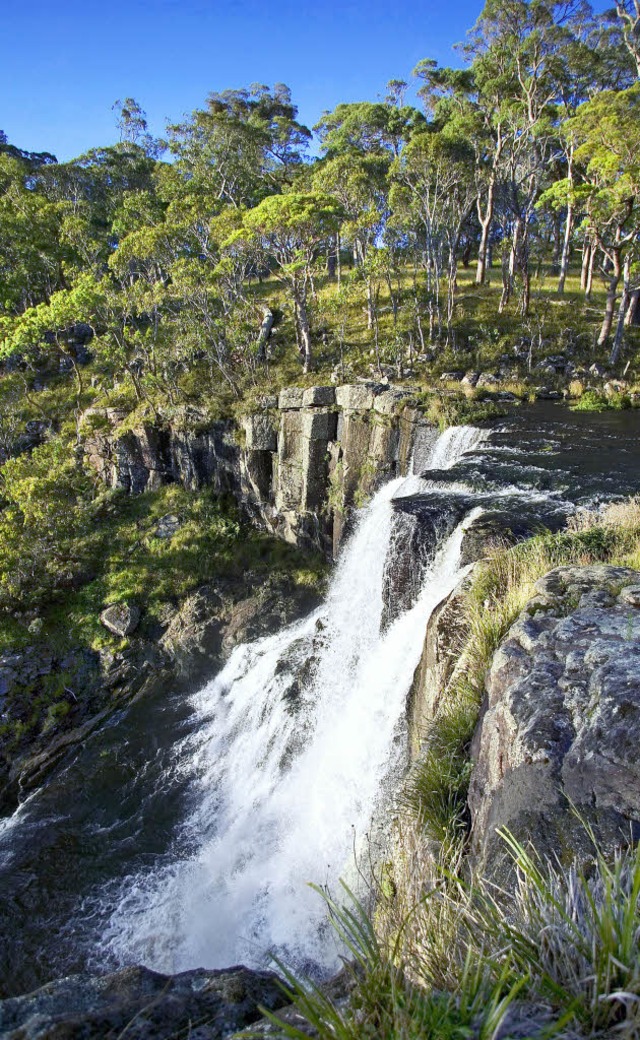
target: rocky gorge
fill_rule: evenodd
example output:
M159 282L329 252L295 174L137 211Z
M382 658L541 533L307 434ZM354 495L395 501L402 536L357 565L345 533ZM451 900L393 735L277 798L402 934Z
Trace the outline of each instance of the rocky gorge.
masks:
M331 821L335 832L393 813L393 795L412 760L418 763L470 652L464 600L475 565L496 544L518 543L544 526L560 532L576 510L636 491L638 465L631 433L613 416L596 429L550 404L482 429L461 428L442 435L412 406L410 391L374 384L287 391L237 422L203 427L195 416L182 416L175 425L118 430L119 415L103 412L85 414L87 458L104 482L135 494L168 481L233 494L249 517L283 539L340 559L325 607L282 586L261 590L247 599L228 589L202 588L187 601L164 628L133 703L126 694L115 719L97 718L88 747L78 755L71 742L43 773L33 772L35 793L9 825L3 885L40 870L51 852L61 873L78 870L92 844L92 818L75 807L61 825L48 824L50 838L35 852L29 842L99 759L90 787L126 791L126 812L104 800L97 816L127 844L142 826L141 861L114 887L114 870L123 872L117 838L109 862L63 898L55 912L66 952L45 954L43 975L50 977L56 960L65 973L86 972L28 997L0 1002L0 1028L7 1037L99 1036L135 1021L135 1036L161 1036L202 1016L194 1036L222 1037L255 1019L270 997L263 990L240 1019L191 1002L182 992L217 993L216 964L203 974L145 976L135 980L141 995L101 1003L92 991L122 986L115 976L89 980L96 927L77 918L77 906L114 940L99 954L110 967L147 957L166 925L165 889L184 905L185 883L215 906L198 933L182 905L167 963L182 970L195 955L203 959L215 925L226 931L226 906L248 910L225 880L219 895L208 895L204 874L215 869L215 848L240 840L232 820L225 821L225 788L217 757L231 770L230 747L255 713L254 748L234 768L250 770L259 746L270 749L261 766L274 778L292 771L303 791L340 737L332 722L351 719L352 707L335 672L347 668L347 692L363 699L350 724L363 729L361 750L349 728L341 754L354 759L353 772L337 781L345 796L344 818ZM589 845L574 809L608 849L635 838L640 824L634 751L640 693L640 670L637 659L640 573L628 567L589 564L549 570L492 652L469 753L471 762L468 802L470 861L506 877L496 829L502 826L551 855L588 857ZM243 928L256 944L285 950L290 962L328 967L321 921L304 901L288 911L301 916L300 931L282 938L248 916ZM250 805L234 804L233 812L250 834L223 868L248 883L245 861L258 853L268 878L272 853L260 830L276 826L272 804L255 791ZM21 881L4 926L8 935L24 928L25 915L45 920L45 905ZM3 974L23 989L38 979L26 963L44 941L37 924L22 959L10 945ZM164 794L155 800L131 770L149 768L149 750L138 733L146 727L156 730L157 781ZM190 706L176 690L168 704L165 692L181 671L193 687L227 660L220 674ZM295 842L294 870L303 875L329 846L326 833L307 861L298 859L303 831L279 832L278 842ZM346 796L353 779L371 768L374 783L362 816ZM189 832L180 836L166 811L188 803ZM200 762L194 776L175 772L176 755L192 755ZM199 770L219 799L209 810L206 795L193 796ZM172 1011L158 1020L156 995L172 994ZM299 808L282 790L278 812L296 817ZM168 867L156 877L141 863L155 858ZM302 955L295 946L305 932L317 936ZM377 750L366 717L387 737ZM133 802L142 799L150 819L143 823ZM282 875L282 862L274 853L272 881ZM271 912L257 888L262 923ZM337 844L334 871L348 863ZM130 653L150 655L132 636ZM275 903L273 922L290 905ZM122 900L121 916L103 916ZM225 714L236 698L239 716ZM334 792L321 790L318 797L330 802ZM235 950L222 941L219 957ZM319 700L335 687L335 700ZM260 685L266 698L254 703Z

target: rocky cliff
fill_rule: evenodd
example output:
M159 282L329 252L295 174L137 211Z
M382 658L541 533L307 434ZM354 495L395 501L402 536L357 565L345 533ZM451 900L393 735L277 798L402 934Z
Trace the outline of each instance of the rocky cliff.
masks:
M491 660L485 682L485 694L471 747L472 767L468 801L471 861L480 873L506 877L507 852L498 832L505 827L521 842L533 845L539 854L567 862L593 854L593 837L605 851L640 838L640 773L636 754L640 730L640 572L606 565L558 567L536 583L533 596L500 643ZM469 651L474 651L465 608L466 590L471 579L468 575L431 616L408 707L414 759L419 760L438 721L446 713L460 672L469 675Z
M85 451L89 463L106 484L136 494L173 481L193 490L209 484L220 492L232 494L247 514L271 533L301 547L317 549L329 556L334 555L348 526L350 511L387 479L407 471L411 455L418 443L422 449L436 438L436 431L411 404L411 390L374 383L360 383L351 385L284 389L278 397L263 397L259 407L235 421L208 422L203 413L185 408L166 423L148 422L128 427L125 414L114 408L92 409L84 415Z

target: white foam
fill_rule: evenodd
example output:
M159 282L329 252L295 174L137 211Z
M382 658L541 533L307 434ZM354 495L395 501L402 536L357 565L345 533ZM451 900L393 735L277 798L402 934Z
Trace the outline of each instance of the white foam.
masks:
M263 966L272 950L291 963L333 971L340 963L321 901L305 882L334 885L354 873L353 851L364 839L386 778L402 761L406 741L397 740L408 692L420 655L427 617L457 581L462 526L441 546L416 603L381 635L383 573L391 529L392 498L403 482L395 479L380 490L366 510L340 560L324 607L309 618L257 643L237 647L220 675L193 699L198 719L197 736L180 747L193 774L196 805L184 829L193 850L189 856L128 880L121 888L104 939L105 950L122 962L140 962L161 970L177 971L197 966L218 967L240 962ZM313 654L316 674L301 686L295 713L283 696L297 667Z

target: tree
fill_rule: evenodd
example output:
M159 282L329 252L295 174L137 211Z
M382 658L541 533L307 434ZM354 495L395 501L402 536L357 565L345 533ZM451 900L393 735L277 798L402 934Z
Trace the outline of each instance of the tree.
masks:
M333 197L317 193L291 193L266 198L259 205L245 214L242 229L230 238L227 248L234 248L240 241L250 248L258 247L268 262L274 265L274 273L286 286L293 301L296 332L305 372L310 371L312 366L312 347L308 300L312 264L321 243L338 231L342 217L341 208Z
M473 175L473 153L467 141L444 131L416 134L402 152L392 169L392 175L400 190L393 191L391 199L396 211L406 210L409 221L416 220L422 227L428 290L435 300L439 315L439 283L446 264L448 290L446 320L450 336L456 284L459 247L463 227L475 202L476 190Z
M289 183L311 136L310 131L296 120L297 108L292 103L289 89L284 84L276 84L272 90L261 84L254 84L250 88L209 94L206 109L195 110L186 122L168 126L169 146L176 159L176 164L190 193L205 193L220 206L229 204L237 208L254 206L266 195Z
M638 254L638 239L640 235L640 84L627 90L618 92L603 92L581 106L574 117L566 122L564 132L576 147L576 159L581 165L580 182L574 186L567 180L559 184L557 191L563 192L585 211L587 226L609 264L606 305L597 344L605 345L612 331L620 279L624 281L616 332L610 355L612 365L617 360L621 348L625 313L634 288L631 282L633 266Z
M615 10L622 28L624 43L635 65L637 76L640 80L640 0L616 0Z

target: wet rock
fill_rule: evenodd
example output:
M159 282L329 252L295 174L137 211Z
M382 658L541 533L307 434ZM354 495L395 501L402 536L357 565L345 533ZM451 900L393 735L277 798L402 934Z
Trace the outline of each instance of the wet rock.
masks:
M221 651L222 629L223 599L219 591L210 586L203 586L185 599L180 608L170 620L160 641L160 646L170 656L179 677L184 678L201 675L211 664L212 657Z
M174 537L182 525L179 517L173 514L165 514L159 521L155 531L155 537L165 540L169 540Z
M163 975L142 967L130 967L107 975L99 976L77 975L56 981L28 995L0 1001L0 1035L7 1040L103 1040L108 1036L125 1036L130 1040L157 1040L161 1037L188 1035L193 1040L221 1040L261 1018L260 1005L274 1012L287 1002L274 973L253 971L243 967L212 971L200 969L175 975Z
M495 652L487 683L488 701L473 747L474 766L469 799L472 817L472 841L475 858L494 873L505 869L504 847L496 835L496 828L508 827L519 840L532 841L539 852L564 858L590 853L590 841L572 809L573 805L606 848L640 835L640 767L637 751L640 735L640 573L604 565L558 568L536 583L535 595Z
M105 609L100 615L100 620L104 627L114 634L122 638L131 635L136 629L140 621L140 611L138 607L125 603L115 604Z

